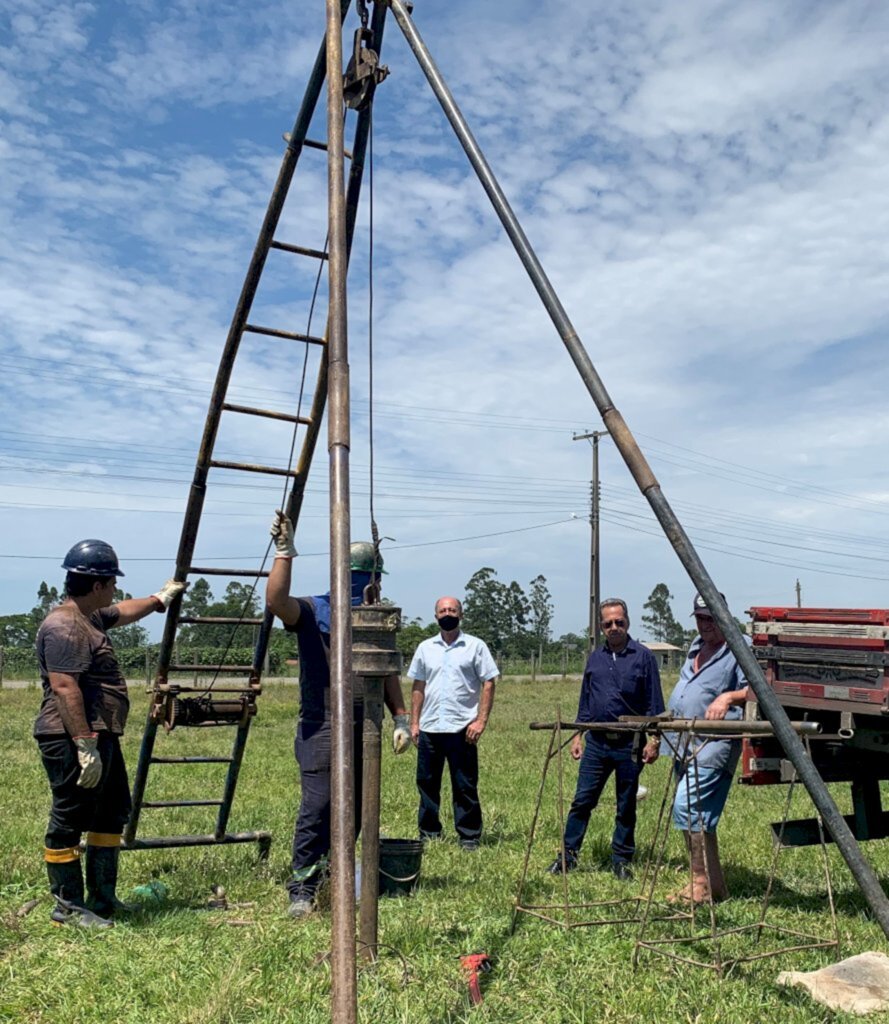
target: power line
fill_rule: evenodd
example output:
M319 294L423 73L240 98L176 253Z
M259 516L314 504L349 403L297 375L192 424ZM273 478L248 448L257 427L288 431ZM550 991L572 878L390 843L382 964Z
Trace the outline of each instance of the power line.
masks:
M458 543L480 539L487 539L578 522L574 517L531 526L467 536L388 546L386 551L415 549L415 548ZM5 553L0 553L0 559L33 560L41 560L58 561L58 553L51 555L28 555ZM202 561L220 561L224 560L243 561L256 561L257 555L200 556ZM160 557L126 557L125 562L168 562L172 560L170 556ZM328 556L328 551L300 553L300 558Z
M806 571L852 579L858 579L879 582L889 582L889 577L870 576L829 569L823 567L765 558L751 554L747 549L733 549L722 547L703 541L696 541L696 546L705 549L755 562L792 568L798 571L803 567ZM665 539L663 533L646 530L638 526L631 526L622 519L617 518L612 519L602 515L609 522L626 530L651 536L661 539Z

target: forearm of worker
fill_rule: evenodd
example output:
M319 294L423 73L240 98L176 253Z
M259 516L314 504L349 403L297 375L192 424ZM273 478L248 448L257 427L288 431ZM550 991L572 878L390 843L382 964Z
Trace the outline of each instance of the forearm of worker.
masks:
M714 720L724 719L731 708L735 706L742 705L747 701L749 687L745 687L738 690L728 691L718 696L708 707L705 714L705 719Z
M82 692L79 686L77 677L66 673L49 672L49 682L56 701L56 705L66 731L71 737L86 736L91 734L92 730L86 718Z
M385 678L384 687L384 701L392 716L406 714L405 703L401 686L400 678L397 674L393 674Z
M419 727L420 719L425 697L426 681L414 680L412 685L411 698L411 731L412 739L416 745L419 735Z
M115 605L118 612L118 618L114 625L116 627L128 625L141 619L154 612L164 610L154 595L148 597L128 599L120 602Z
M487 725L494 700L496 677L486 681L483 685L476 719L467 726L466 735L467 741L471 743L477 742Z
M298 600L290 595L292 559L281 557L273 560L267 584L266 595L266 603L269 609L286 625L295 625L300 619L300 606Z

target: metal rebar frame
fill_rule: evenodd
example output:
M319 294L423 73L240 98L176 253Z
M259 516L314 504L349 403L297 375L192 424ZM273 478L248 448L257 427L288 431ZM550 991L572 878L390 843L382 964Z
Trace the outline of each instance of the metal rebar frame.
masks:
M671 830L667 819L660 827L664 804L671 787L671 777L668 776L659 821L652 842L651 870L646 869L647 880L642 885L647 894L644 898L632 959L633 967L638 966L641 952L648 952L681 963L712 970L720 977L741 964L806 950L839 948L839 932L825 835L818 819L823 868L830 915L831 936L821 936L782 926L767 923L766 919L777 874L778 858L797 780L792 780L789 786L778 836L774 843L767 882L757 923L720 928L711 891L703 903L688 899L689 910L671 917L653 916L652 907L660 905L654 896ZM694 790L699 795L697 775L699 755L711 740L687 731L680 742L665 735L675 760L684 766L683 776L676 778L672 788L674 801L680 785L685 784L687 805L691 808L692 773L695 777ZM765 932L790 938L790 943L767 950L762 949L726 957L723 942L727 937L751 934L755 945L759 946ZM688 934L654 938L647 934L653 923L684 919L689 923ZM712 959L705 960L697 956L683 955L675 950L691 946L712 948ZM694 804L699 830L703 831L703 814L699 797ZM707 931L700 930L697 919L700 910L706 911ZM710 867L704 845L704 867L709 877ZM693 875L689 863L689 895L693 889ZM739 728L734 738L740 738L743 730Z
M570 731L568 740L562 740L563 723L558 719L547 727L536 724L531 728L551 731L524 857L511 925L514 932L520 912L566 929L601 926L638 925L632 961L636 967L643 950L689 965L711 969L721 975L738 965L797 951L839 947L839 936L829 864L823 830L821 846L832 933L830 938L767 923L766 918L777 874L778 855L783 848L781 840L788 819L795 781L789 787L778 838L774 844L767 883L757 923L720 929L712 897L702 905L658 899L655 895L671 831L669 811L683 782L687 798L691 791L691 776L697 774L698 754L712 740L689 728L680 733L681 739L667 738L675 758L686 767L680 779L672 772L665 776L655 829L641 862L643 868L638 895L594 901L570 901L565 867L563 793L561 751L577 733ZM561 839L563 900L559 903L531 903L524 900L531 855L541 811L548 771L555 760L558 774L557 807ZM723 956L723 939L751 932L755 945L760 943L765 932L791 937L791 944L729 957ZM656 938L646 935L653 924L687 923L687 934ZM711 961L675 952L675 947L694 944L713 946ZM707 916L707 930L702 932L697 919L703 910ZM735 723L735 734L725 733L718 738L740 737L739 723ZM699 800L695 804L699 828L703 823ZM582 919L573 919L573 912L587 912ZM689 889L693 880L689 863ZM705 849L705 867L710 871Z
M573 901L570 896L565 857L564 835L565 829L563 771L562 751L579 731L597 731L587 726L586 730L575 729L573 723L562 723L557 709L557 719L551 724L532 723L530 728L535 731L550 731L550 741L544 760L537 797L525 849L522 870L514 903L511 930L515 930L519 914L523 913L566 929L607 925L638 924L642 917L641 906L647 901L643 894L650 875L657 837L660 833L669 791L669 776L664 792L654 836L649 846L648 853L640 861L644 865L639 894L612 899L589 901ZM558 903L531 903L524 900L531 856L544 797L547 776L552 762L556 761L557 781L557 813L560 838L562 902ZM672 908L665 908L657 920L674 920L688 918L688 913ZM574 919L575 911L592 912L597 915L592 918ZM638 726L626 731L638 733L642 731ZM563 731L568 731L568 740L562 740Z
M714 583L668 501L629 428L611 398L521 226L411 18L406 0L386 0L395 18L491 202L620 453L689 576L705 600L749 682L768 721L773 722L777 736L841 852L885 935L889 938L889 900L796 733Z

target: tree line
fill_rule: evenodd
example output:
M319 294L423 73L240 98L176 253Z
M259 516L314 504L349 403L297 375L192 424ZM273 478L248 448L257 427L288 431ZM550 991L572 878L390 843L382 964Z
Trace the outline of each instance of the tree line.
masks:
M517 580L502 581L493 567L483 567L472 574L464 589L462 629L483 639L498 657L539 660L560 656L563 650L585 651L589 644L588 629L565 633L554 639L552 629L554 606L545 576L539 574L524 587ZM263 615L262 596L251 585L230 581L221 597L216 597L207 579L197 578L183 597L181 616L256 619ZM37 591L37 603L27 612L0 617L0 645L3 649L32 649L40 625L50 610L64 598L58 589L42 581ZM246 623L235 627L225 624L202 623L181 625L176 638L179 649L238 650L252 649L256 641L258 626ZM652 640L669 643L686 650L696 630L684 628L675 616L671 604L673 596L665 583L657 583L644 605L641 620L644 632ZM425 621L420 616L404 621L397 640L399 651L409 660L420 641L435 634L438 628L433 618ZM115 629L113 636L116 649L145 649L153 647L147 630L139 623ZM272 633L269 648L271 667L277 669L296 654L295 637L276 627ZM129 599L131 595L116 588L115 601Z

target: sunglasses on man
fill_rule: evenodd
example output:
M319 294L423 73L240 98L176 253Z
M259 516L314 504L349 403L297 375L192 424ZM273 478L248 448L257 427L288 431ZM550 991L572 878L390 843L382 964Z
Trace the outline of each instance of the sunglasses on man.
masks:
M603 620L601 623L601 629L607 629L613 627L622 628L626 628L626 620L623 618L615 618L617 619Z

